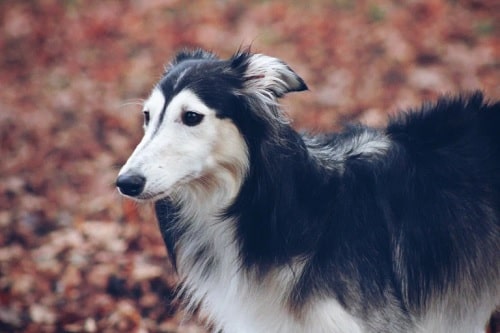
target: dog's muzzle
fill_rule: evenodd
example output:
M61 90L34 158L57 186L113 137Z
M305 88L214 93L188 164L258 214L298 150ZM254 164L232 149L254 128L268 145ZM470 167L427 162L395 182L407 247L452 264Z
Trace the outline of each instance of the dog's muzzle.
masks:
M143 175L136 173L131 172L127 172L118 176L116 181L116 185L121 193L125 195L133 197L137 196L141 194L144 188L146 183L146 179Z

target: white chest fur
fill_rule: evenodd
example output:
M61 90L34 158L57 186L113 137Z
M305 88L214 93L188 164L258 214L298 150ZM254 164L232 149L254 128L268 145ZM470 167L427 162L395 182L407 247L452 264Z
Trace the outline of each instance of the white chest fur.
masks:
M362 332L354 317L349 314L333 299L322 300L317 299L304 306L304 309L296 312L289 308L288 297L303 267L301 262L283 266L270 271L264 278L258 278L241 267L231 228L223 227L230 224L219 221L211 225L209 233L219 234L215 241L202 244L201 237L194 232L189 237L190 241L179 248L180 274L184 281L184 287L191 296L192 306L201 301L202 310L215 325L217 329L222 329L226 332L237 333L283 332L289 333L300 332L325 333ZM194 254L201 249L207 252L201 256ZM206 229L203 238L208 240Z
M278 273L276 279L258 284L240 276L236 276L223 278L218 281L214 280L206 284L204 288L206 292L203 305L203 310L211 315L211 317L225 332L244 333L271 332L296 333L302 332L323 333L341 333L345 332L360 333L361 331L354 318L349 314L333 299L320 301L306 307L304 313L295 313L287 306L285 292L289 287L291 281L287 279L288 273L282 274Z

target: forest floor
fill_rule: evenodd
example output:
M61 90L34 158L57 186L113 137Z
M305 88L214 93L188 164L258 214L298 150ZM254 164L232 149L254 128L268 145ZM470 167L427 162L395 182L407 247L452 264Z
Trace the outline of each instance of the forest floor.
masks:
M141 99L146 97L171 56L180 48L201 46L226 57L242 46L251 44L253 50L284 59L307 83L311 90L285 98L284 107L293 119L295 128L315 131L338 130L346 121L357 121L376 126L383 125L389 116L403 109L417 107L425 100L434 100L441 94L483 90L487 98L500 99L499 1L460 0L364 1L347 0L277 1L196 1L162 0L94 1L72 0L7 1L0 3L0 332L203 332L196 319L186 319L174 295L176 276L169 262L150 206L135 204L120 197L113 186L117 172L141 137Z

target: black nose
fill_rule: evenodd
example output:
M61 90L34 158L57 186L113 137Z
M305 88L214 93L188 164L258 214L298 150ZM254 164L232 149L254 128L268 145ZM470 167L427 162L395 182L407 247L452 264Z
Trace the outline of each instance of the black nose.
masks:
M140 194L143 190L146 182L146 178L140 174L128 172L121 175L119 175L116 181L116 185L119 189L122 194L130 196L136 196Z

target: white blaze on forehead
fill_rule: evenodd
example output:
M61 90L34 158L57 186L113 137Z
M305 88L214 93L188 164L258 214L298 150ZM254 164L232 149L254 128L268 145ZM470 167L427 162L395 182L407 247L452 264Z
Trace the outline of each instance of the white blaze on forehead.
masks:
M143 109L152 112L160 112L164 106L165 100L163 93L158 89L160 88L155 88L152 92L149 98L145 101Z
M159 116L161 112L165 106L166 100L163 94L159 89L160 88L155 88L152 92L150 96L145 102L143 106L143 112L149 112L149 116L150 120L147 126L151 127L152 124L157 124ZM146 124L143 125L146 131Z

